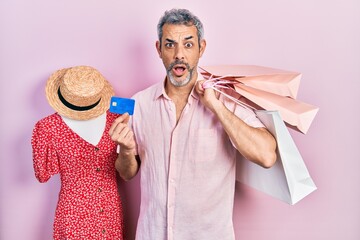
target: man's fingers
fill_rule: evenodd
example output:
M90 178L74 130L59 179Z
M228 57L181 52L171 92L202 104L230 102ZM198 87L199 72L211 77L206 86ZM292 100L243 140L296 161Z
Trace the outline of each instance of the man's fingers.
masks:
M130 129L126 127L122 128L117 134L118 143L119 142L123 142L122 140L126 138L126 137L130 131Z
M198 82L197 80L196 87L195 88L198 93L202 95L204 93L204 89L202 85L204 82L203 80L199 80Z
M203 88L203 83L206 81L202 80L198 80L196 83L200 90L201 89Z
M117 128L119 124L123 123L127 124L130 118L129 114L127 113L124 114L119 117L115 119L112 125L109 130L109 134L112 135L115 129L116 128Z
M133 149L135 144L134 143L133 133L130 129L126 127L120 132L116 141L122 148L130 150L131 149Z

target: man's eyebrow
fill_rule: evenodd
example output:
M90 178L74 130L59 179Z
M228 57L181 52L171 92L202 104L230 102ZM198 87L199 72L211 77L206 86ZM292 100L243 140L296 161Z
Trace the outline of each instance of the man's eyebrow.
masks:
M171 39L166 38L165 40L168 42L173 43L177 42L176 41Z
M176 41L168 38L166 38L165 41L172 43L176 43ZM185 41L189 40L193 38L193 36L189 36L184 38Z

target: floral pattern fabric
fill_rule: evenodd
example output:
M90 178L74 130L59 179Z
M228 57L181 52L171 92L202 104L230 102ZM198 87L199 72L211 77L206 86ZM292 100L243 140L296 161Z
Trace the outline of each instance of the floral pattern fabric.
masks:
M118 115L107 112L106 125L102 137L97 145L90 144L82 138L70 128L66 124L57 112L42 119L35 124L31 141L33 152L33 164L36 178L41 182L46 182L55 174L60 174L61 186L54 222L54 240L73 239L107 239L116 240L123 239L123 211L120 197L117 186L117 182L115 166L115 161L117 157L116 145L110 138L108 132L112 123Z

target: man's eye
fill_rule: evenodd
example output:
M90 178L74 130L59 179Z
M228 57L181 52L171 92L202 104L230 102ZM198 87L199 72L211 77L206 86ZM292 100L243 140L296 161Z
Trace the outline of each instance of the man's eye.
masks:
M174 44L172 43L166 43L165 46L169 48L175 47L174 46Z
M190 48L194 45L191 43L186 43L185 46L186 48Z

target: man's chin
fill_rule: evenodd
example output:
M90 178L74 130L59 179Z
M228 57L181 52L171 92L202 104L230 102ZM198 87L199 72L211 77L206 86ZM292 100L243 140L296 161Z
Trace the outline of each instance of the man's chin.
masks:
M172 76L171 75L170 80L171 84L177 87L180 87L185 86L190 82L189 78L185 77L186 78L182 77L184 78L175 78Z
M191 76L192 76L191 72L187 71L186 72L185 74L181 75L175 75L173 72L169 71L168 73L168 77L170 80L171 84L177 87L179 87L186 86L191 80Z

